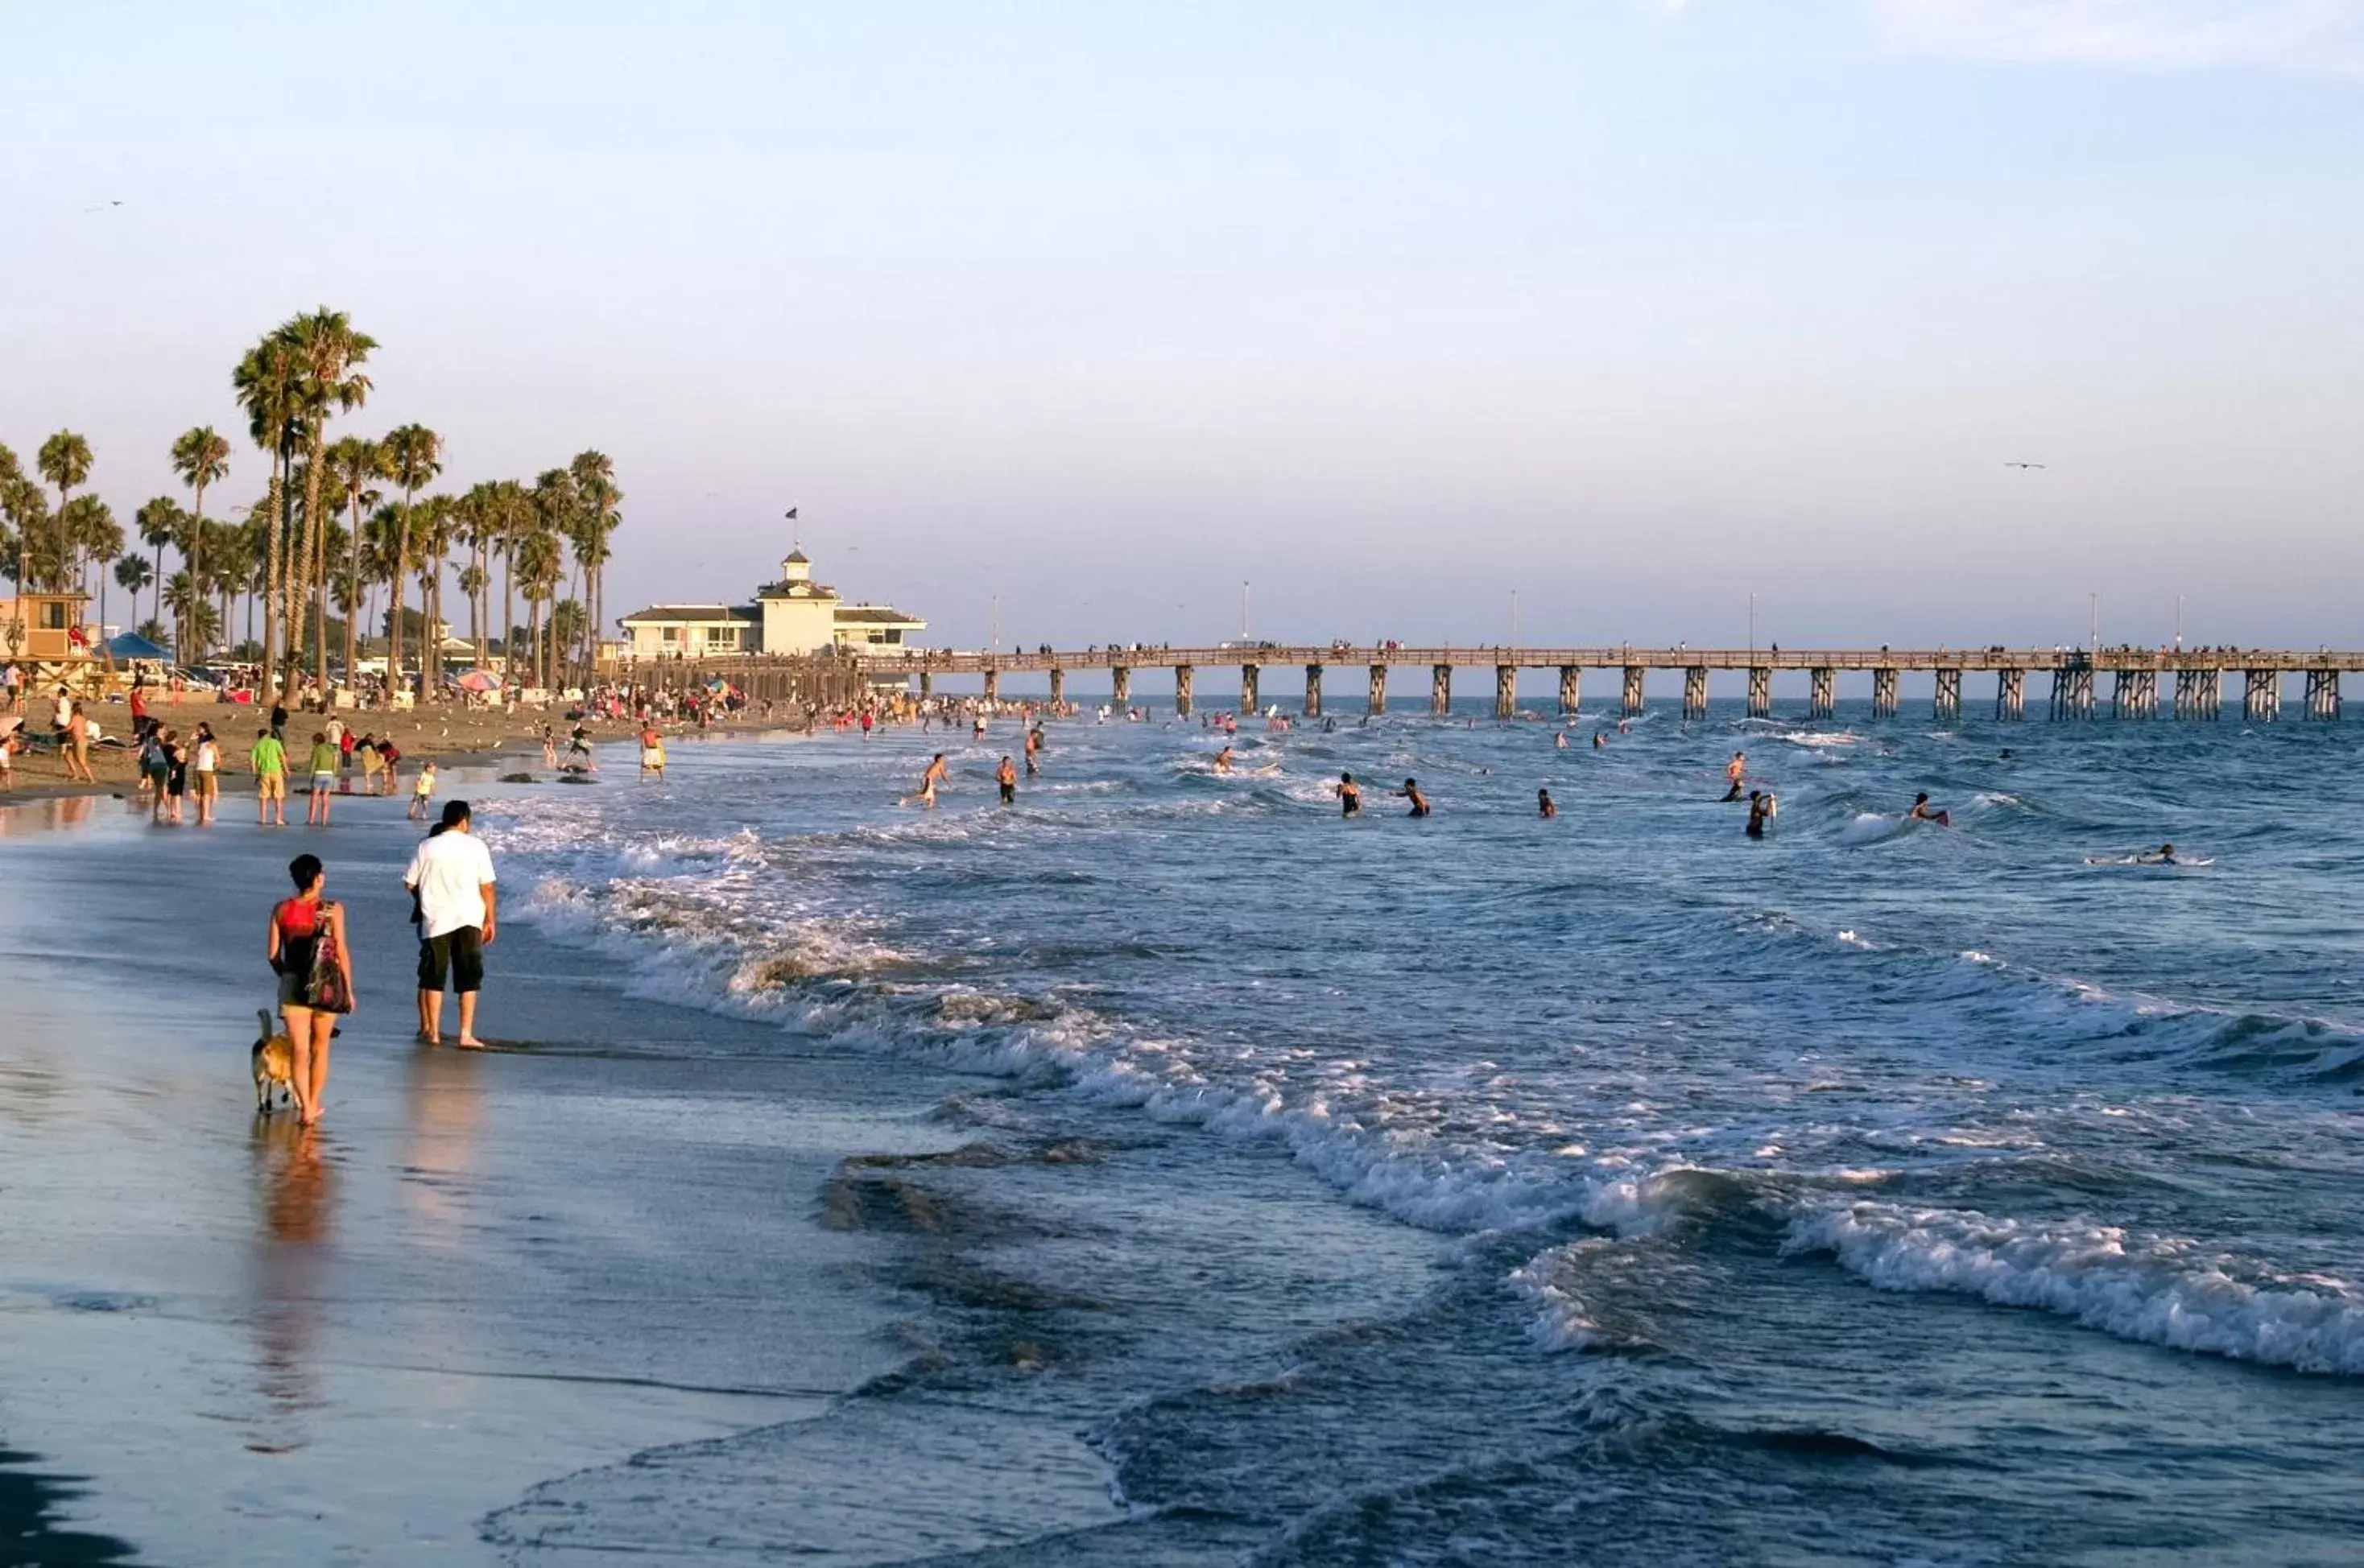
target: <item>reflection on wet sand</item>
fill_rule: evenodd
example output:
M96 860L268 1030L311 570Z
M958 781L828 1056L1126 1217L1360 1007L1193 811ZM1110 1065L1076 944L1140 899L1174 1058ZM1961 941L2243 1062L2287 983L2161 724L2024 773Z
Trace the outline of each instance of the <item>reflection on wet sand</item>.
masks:
M0 798L0 837L26 837L77 826L91 820L99 796L80 794L12 806L5 795Z
M416 1240L430 1247L457 1245L461 1230L460 1198L474 1166L480 1095L474 1080L478 1061L473 1053L420 1043L411 1054L407 1086L408 1134L402 1184L405 1206L421 1223Z
M302 1445L301 1431L278 1420L317 1406L313 1347L323 1290L319 1282L334 1229L335 1179L332 1166L323 1158L318 1129L303 1128L291 1117L256 1118L253 1140L258 1218L253 1306L259 1385L265 1396L268 1429L247 1445L257 1451L280 1451Z

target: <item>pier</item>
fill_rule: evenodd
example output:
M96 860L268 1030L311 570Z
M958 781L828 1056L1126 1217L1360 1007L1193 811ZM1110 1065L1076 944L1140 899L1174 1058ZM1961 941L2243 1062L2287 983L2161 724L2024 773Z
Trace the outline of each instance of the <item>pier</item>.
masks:
M1132 703L1133 675L1147 669L1171 672L1176 711L1192 712L1201 669L1237 669L1242 712L1261 707L1263 673L1269 667L1303 669L1303 714L1322 714L1325 674L1333 668L1367 670L1367 712L1384 712L1392 669L1428 667L1432 714L1449 712L1455 670L1491 671L1496 717L1517 717L1517 682L1522 670L1556 673L1558 713L1570 717L1582 712L1582 673L1613 670L1620 679L1618 713L1631 717L1645 711L1645 679L1654 672L1680 675L1683 717L1704 717L1712 673L1737 673L1750 717L1771 717L1776 672L1804 672L1810 688L1800 717L1822 720L1834 714L1842 678L1865 677L1875 717L1896 717L1900 674L1910 671L1933 675L1932 717L1952 722L1962 711L1966 676L1991 677L1995 719L2023 719L2030 675L2047 682L2051 718L2082 722L2097 717L2100 683L2107 677L2109 713L2121 721L2160 717L2162 676L2172 678L2171 717L2192 721L2218 718L2228 675L2241 676L2242 717L2248 722L2275 722L2282 716L2284 676L2303 677L2302 711L2308 719L2331 722L2341 717L2340 676L2364 669L2364 651L2222 649L1862 649L1775 650L1609 647L1410 646L1254 642L1188 647L1134 645L1008 651L867 648L848 656L867 682L904 681L925 695L939 676L982 676L987 697L999 699L1001 676L1024 673L1046 674L1054 701L1065 701L1067 675L1077 670L1107 671L1118 706Z

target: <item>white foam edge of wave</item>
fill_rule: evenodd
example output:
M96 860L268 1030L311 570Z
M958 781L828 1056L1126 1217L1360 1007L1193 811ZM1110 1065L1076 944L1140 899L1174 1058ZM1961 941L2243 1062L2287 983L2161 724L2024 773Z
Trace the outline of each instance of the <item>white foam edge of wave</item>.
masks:
M2035 1224L1980 1213L1862 1202L1796 1217L1781 1243L1785 1256L1827 1253L1849 1272L1880 1290L1957 1293L2003 1306L2046 1310L2124 1340L2319 1373L2364 1374L2364 1296L2336 1281L2258 1283L2236 1277L2189 1242L2133 1237L2118 1227L2071 1223Z

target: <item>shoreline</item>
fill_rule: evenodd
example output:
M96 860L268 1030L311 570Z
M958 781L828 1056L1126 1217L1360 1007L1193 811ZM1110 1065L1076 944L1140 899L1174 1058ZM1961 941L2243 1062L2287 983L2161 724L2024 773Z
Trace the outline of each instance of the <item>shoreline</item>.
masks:
M497 767L517 762L520 750L531 750L538 768L541 726L551 724L563 736L574 722L540 714L431 708L405 715L340 711L337 716L362 735L386 735L400 748L405 788L417 780L416 763L431 759L442 767ZM0 806L81 797L128 798L139 792L135 751L102 745L90 754L97 784L68 781L61 756L20 754L15 759L15 783L0 789ZM256 780L245 754L268 712L242 703L185 704L151 708L150 717L185 734L201 722L211 723L224 751L219 790L223 795L252 795ZM667 742L725 737L800 736L809 732L779 717L740 716L698 727L675 721L656 726ZM595 745L629 741L639 732L631 721L584 720ZM290 714L287 730L294 737L323 725L330 715ZM289 796L304 796L295 763L297 742L290 739ZM111 705L99 717L108 740L120 739L110 721L128 715ZM358 785L366 778L356 768L349 798L371 798ZM27 714L26 731L34 732L37 708Z

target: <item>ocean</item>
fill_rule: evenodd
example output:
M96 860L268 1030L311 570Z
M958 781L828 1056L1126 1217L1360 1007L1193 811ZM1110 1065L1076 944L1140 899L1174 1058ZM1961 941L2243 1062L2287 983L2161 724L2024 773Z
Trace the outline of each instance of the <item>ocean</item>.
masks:
M2354 890L2364 851L2351 726L1880 720L1845 705L1815 725L1651 712L1630 728L1455 716L1243 724L1229 775L1201 722L1053 723L1043 773L1003 809L990 775L1020 731L676 744L665 780L637 782L620 753L596 786L489 791L482 826L503 867L512 918L616 982L620 1006L692 1007L855 1076L919 1066L953 1085L927 1112L936 1143L843 1161L819 1191L778 1194L895 1259L864 1276L891 1318L894 1365L819 1418L655 1451L547 1482L486 1526L522 1562L593 1561L710 1535L738 1552L800 1546L821 1560L1056 1563L2329 1563L2364 1560L2364 1027ZM816 1495L908 1497L909 1537L810 1540ZM1734 749L1781 807L1763 841L1718 797ZM938 747L953 770L938 809L902 804ZM1331 784L1345 770L1370 787L1363 817L1343 820ZM1411 777L1435 804L1420 820L1389 793ZM1925 789L1950 826L1902 819Z

